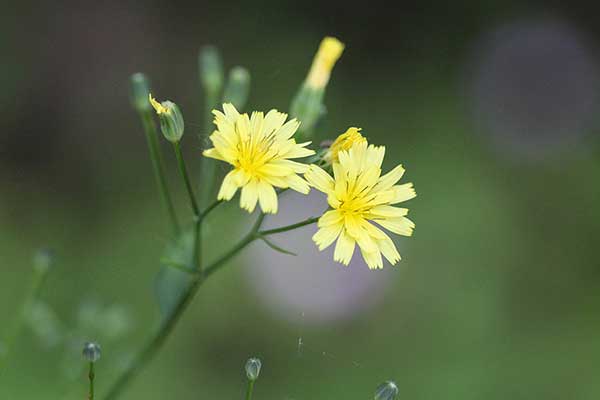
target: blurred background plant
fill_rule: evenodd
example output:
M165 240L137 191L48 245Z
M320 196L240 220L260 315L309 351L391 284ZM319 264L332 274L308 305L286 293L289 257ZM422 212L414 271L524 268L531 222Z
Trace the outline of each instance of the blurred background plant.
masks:
M90 338L102 344L103 357L96 367L98 395L109 384L160 314L151 293L167 231L138 121L129 105L128 77L141 69L152 78L153 90L177 101L186 117L186 133L206 136L197 57L200 48L213 42L221 50L225 72L241 64L251 73L250 108L289 110L290 99L304 78L317 42L328 33L342 38L348 46L327 90L328 119L316 129L316 141L330 139L352 125L361 126L372 141L385 144L394 162L403 162L420 193L410 210L418 224L414 239L398 241L403 259L397 268L371 273L358 257L346 270L310 245L313 226L276 239L278 244L304 256L290 258L256 246L204 287L164 350L127 393L129 399L196 398L243 398L246 388L241 361L257 353L266 365L254 392L254 399L292 399L371 398L378 383L394 378L402 397L417 399L596 398L600 393L594 367L600 362L597 309L600 305L597 238L600 233L597 180L600 175L596 137L599 84L597 4L501 2L403 5L397 13L381 2L355 6L313 2L244 4L209 2L80 2L42 3L27 1L5 4L1 18L3 50L0 103L0 304L2 332L7 331L31 282L30 254L45 245L55 249L56 262L13 348L10 367L1 374L0 395L9 398L81 398L88 384L81 348ZM242 234L247 217L232 203L207 223L207 258L221 253L234 235ZM310 215L324 204L318 195L305 200L291 194L267 225L278 226ZM200 171L200 145L184 148L193 177ZM176 209L187 208L185 188L174 184ZM165 157L167 182L178 180L175 160Z

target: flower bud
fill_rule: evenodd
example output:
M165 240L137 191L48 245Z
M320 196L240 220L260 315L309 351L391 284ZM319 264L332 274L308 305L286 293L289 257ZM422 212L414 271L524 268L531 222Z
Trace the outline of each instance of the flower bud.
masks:
M335 64L340 57L345 47L343 43L337 39L332 37L327 37L323 39L315 56L308 75L306 79L306 85L313 89L324 89L326 86L329 80L331 72Z
M149 102L155 110L159 118L162 133L167 140L173 143L179 142L184 132L184 122L183 117L177 105L169 100L160 103L157 101L149 94L148 95Z
M304 140L311 137L316 124L325 112L325 108L323 101L325 89L329 81L332 69L344 50L344 44L337 39L330 37L326 37L322 41L310 69L307 77L302 86L294 98L291 105L290 111L291 115L301 121L302 124L299 129L300 136L300 140Z
M245 369L248 380L253 381L257 380L259 376L261 368L261 363L260 359L256 358L249 358L245 366Z
M131 76L130 80L131 84L131 101L134 108L139 112L145 112L150 111L151 107L148 101L149 90L149 83L147 78L145 74L141 73L136 73Z
M391 381L387 381L382 384L378 386L375 392L374 400L394 400L398 394L399 390L395 383Z
M84 358L89 362L94 363L98 361L100 359L101 355L101 348L99 344L94 342L88 342L84 344L84 345L82 353Z
M367 142L367 139L360 134L361 128L349 127L346 132L338 136L334 142L330 146L328 150L323 157L326 162L331 163L339 161L339 152L343 150L348 151L354 144L360 143Z
M246 68L238 66L231 69L229 75L227 84L224 90L223 99L223 103L231 103L239 110L243 109L247 101L250 89L250 74Z
M199 59L199 72L201 84L209 96L217 96L223 87L224 75L221 57L216 47L210 46L206 46L200 50Z

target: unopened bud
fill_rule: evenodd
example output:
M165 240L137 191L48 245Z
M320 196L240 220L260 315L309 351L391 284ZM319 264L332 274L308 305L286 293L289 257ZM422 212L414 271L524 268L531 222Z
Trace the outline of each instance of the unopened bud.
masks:
M257 380L259 376L261 368L261 363L260 359L256 358L251 358L246 362L245 369L248 380L253 381Z
M149 102L155 110L159 118L162 133L167 140L173 143L179 142L184 132L184 122L183 117L177 105L169 100L160 103L153 98L150 93L148 95Z
M131 93L130 95L132 104L138 112L145 112L150 111L151 107L148 101L149 90L149 83L147 78L145 74L141 73L136 73L131 76L130 80L131 86Z
M231 103L239 110L243 108L247 101L250 89L250 74L246 68L238 66L231 69L229 75L226 87L225 88L223 96L223 103Z
M99 344L94 342L88 342L83 345L85 346L84 347L82 353L84 358L89 362L94 363L98 361L100 359L101 355L101 348Z
M326 87L329 81L332 69L344 50L344 44L337 39L330 37L326 37L322 41L310 69L306 79L293 100L290 109L291 116L296 118L301 121L301 125L299 129L299 140L305 140L310 138L313 134L316 125L325 112L325 108L323 100Z
M374 400L394 400L398 394L399 390L395 383L391 381L387 381L382 384L378 386L375 392Z
M324 37L315 56L306 80L306 85L314 89L324 89L328 82L333 68L335 64L340 57L345 47L343 43L337 39L332 37Z
M206 46L200 50L199 59L199 72L201 84L209 96L217 96L223 87L224 75L221 57L216 47L210 46Z

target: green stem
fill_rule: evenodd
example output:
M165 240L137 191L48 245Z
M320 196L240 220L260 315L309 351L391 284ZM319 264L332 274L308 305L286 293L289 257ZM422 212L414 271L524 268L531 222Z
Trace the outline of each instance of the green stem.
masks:
M184 181L190 200L191 207L193 212L196 217L199 217L200 215L199 207L193 190L189 176L185 162L181 149L180 142L175 142L177 143L173 143L174 150L177 160L179 171L181 176Z
M161 347L172 332L177 324L180 318L191 302L200 287L206 280L211 275L218 270L247 246L262 235L266 235L288 231L316 222L317 218L312 218L297 224L290 225L275 229L264 231L259 231L266 215L261 213L251 230L242 238L240 242L220 258L212 263L205 269L203 274L198 274L186 292L179 301L173 311L137 355L129 366L113 385L104 399L107 400L115 400L127 386L132 379L136 377L149 361L151 361Z
M196 265L198 270L201 270L202 266L201 257L201 216L200 211L189 176L184 158L181 150L180 143L176 141L173 146L177 161L179 171L181 176L184 181L194 216L194 231L193 254L193 265Z
M180 231L179 225L167 185L164 173L164 163L159 146L157 131L150 111L142 112L140 114L151 160L153 167L156 183L160 192L163 205L169 217L175 235L178 235Z
M0 374L4 371L13 348L25 321L25 320L30 313L38 298L42 287L48 272L48 268L34 268L34 275L32 279L23 303L4 339L0 344Z
M205 209L200 215L200 219L202 220L214 209L222 203L223 203L223 200L216 200Z
M251 400L252 398L253 390L255 381L253 380L249 380L248 383L246 395L246 400Z
M88 399L90 400L94 400L94 390L95 374L94 365L96 365L92 362L90 362L89 367L89 375L88 373L89 381L89 394Z
M268 230L264 230L257 233L260 235L265 236L284 232L299 228L304 226L309 225L318 221L319 217L313 217L303 221L290 225Z

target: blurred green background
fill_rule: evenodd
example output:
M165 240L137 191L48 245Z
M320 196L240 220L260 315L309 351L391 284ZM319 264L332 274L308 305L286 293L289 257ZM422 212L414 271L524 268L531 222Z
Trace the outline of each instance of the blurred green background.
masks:
M126 393L123 399L243 399L245 385L243 365L248 356L260 356L264 367L255 391L255 399L370 399L377 384L391 378L399 385L401 399L597 399L600 393L596 371L600 361L600 280L598 239L600 235L600 156L597 135L600 30L597 5L556 2L524 3L517 1L395 3L275 2L36 2L28 1L2 3L0 86L0 331L7 328L20 305L31 274L32 254L42 246L55 249L57 262L41 295L48 308L20 334L7 371L0 378L0 398L82 399L87 386L79 352L83 339L98 339L103 345L103 357L97 367L99 397L159 316L152 288L168 230L154 184L141 127L128 99L130 73L142 71L150 75L156 96L178 102L186 118L185 151L194 176L198 177L202 101L197 74L198 48L211 43L221 48L226 68L242 64L252 72L252 89L248 110L287 109L323 36L334 35L346 43L346 50L335 69L327 93L328 117L314 141L330 139L350 126L361 126L371 141L387 145L386 169L403 162L419 196L408 204L417 227L413 238L397 238L403 261L386 275L391 287L372 296L380 298L367 308L343 317L309 322L311 315L273 313L241 271L255 263L251 251L243 254L204 286L166 346ZM216 211L210 223L209 253L215 257L236 237L230 232L245 230L235 203ZM180 216L189 211L170 153L165 153ZM53 327L69 335L55 337ZM302 231L307 238L315 231L312 227Z

